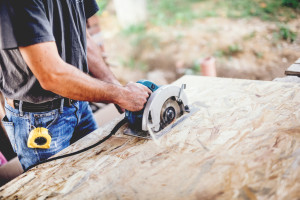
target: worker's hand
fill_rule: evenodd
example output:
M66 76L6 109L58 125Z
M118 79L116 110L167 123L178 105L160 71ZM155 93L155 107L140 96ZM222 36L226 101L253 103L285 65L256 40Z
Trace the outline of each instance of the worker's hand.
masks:
M118 112L121 114L125 112L125 109L120 107L118 104L114 104Z
M126 92L119 104L120 107L124 108L129 111L138 111L142 110L149 96L152 92L149 88L141 84L137 83L130 82L124 87L126 91Z

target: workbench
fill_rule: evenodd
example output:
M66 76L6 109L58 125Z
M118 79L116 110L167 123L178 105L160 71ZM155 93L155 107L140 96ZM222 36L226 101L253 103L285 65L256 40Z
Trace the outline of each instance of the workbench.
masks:
M172 129L169 133L162 137L157 144L151 140L145 140L123 135L122 132L126 125L120 129L118 133L104 143L84 153L71 157L41 165L27 172L0 188L0 199L251 199L282 199L291 200L300 198L300 85L295 83L287 83L189 76L185 76L174 83L179 86L183 83L187 84L186 92L190 105L197 107L198 111ZM59 153L60 155L78 150L95 143L109 134L112 129L120 119L115 119L106 126L99 129Z

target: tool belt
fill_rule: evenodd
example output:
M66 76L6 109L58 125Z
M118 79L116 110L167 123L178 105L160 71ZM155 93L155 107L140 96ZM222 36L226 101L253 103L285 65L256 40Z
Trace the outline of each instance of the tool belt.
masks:
M62 100L64 100L64 106L70 107L75 100L74 100L67 98L62 98L58 99L55 99L55 100L39 104L36 104L27 102L23 102L22 107L22 111L25 112L43 112L50 111L55 109L59 109L61 106ZM15 109L19 109L20 102L19 100L15 100L7 99L7 103L12 107Z

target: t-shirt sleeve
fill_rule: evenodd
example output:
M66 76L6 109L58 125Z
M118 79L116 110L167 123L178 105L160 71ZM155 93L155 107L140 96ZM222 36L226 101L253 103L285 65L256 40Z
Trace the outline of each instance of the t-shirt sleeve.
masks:
M95 0L84 0L84 4L85 12L86 19L87 19L94 15L99 9L99 8Z
M17 43L15 38L12 26L11 18L10 11L11 13L11 8L9 3L7 0L3 0L1 1L0 2L0 49L8 49L15 48L17 47Z
M44 42L55 41L50 23L47 18L44 6L41 0L11 0L12 7L14 12L12 19L14 32L18 46L27 46L35 44Z

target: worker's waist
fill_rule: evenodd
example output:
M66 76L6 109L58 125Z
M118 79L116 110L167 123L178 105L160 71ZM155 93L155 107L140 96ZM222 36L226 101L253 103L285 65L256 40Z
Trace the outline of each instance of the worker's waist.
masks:
M41 112L50 111L55 109L59 109L62 105L63 103L63 106L67 106L67 107L71 106L73 102L75 102L76 101L68 98L61 98L59 99L55 99L55 100L42 103L38 104L31 103L17 100L7 99L6 100L7 102L12 108L21 110L24 112Z

